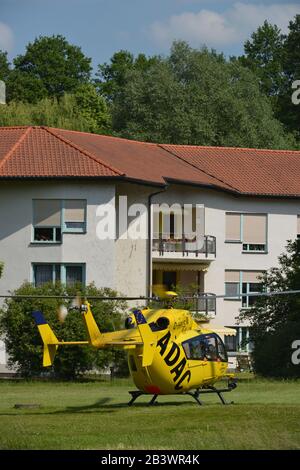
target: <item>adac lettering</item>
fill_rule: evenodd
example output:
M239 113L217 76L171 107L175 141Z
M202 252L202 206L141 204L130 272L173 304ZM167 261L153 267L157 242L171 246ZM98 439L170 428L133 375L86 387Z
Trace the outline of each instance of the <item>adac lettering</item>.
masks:
M185 357L180 360L181 351L179 346L173 341L169 352L165 355L166 350L170 340L171 335L170 331L158 341L157 345L160 349L160 354L164 359L165 362L168 367L173 367L170 371L173 376L174 374L173 380L175 384L175 390L179 390L183 387L181 385L186 378L189 383L191 376L191 372L189 371L184 372L187 361Z

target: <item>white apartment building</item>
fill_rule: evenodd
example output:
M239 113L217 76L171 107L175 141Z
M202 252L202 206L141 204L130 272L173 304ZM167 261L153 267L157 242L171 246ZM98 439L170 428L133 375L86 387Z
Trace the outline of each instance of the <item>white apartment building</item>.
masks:
M4 271L0 283L0 293L5 294L19 287L25 280L37 285L50 281L94 283L99 287L110 287L127 296L147 296L151 292L150 285L156 283L193 289L202 293L231 295L232 299L223 299L208 295L195 303L195 310L206 315L211 325L235 327L238 335L225 337L228 350L233 353L250 347L242 343L249 334L248 325L236 323L240 309L249 308L254 299L242 294L259 291L259 274L278 264L278 257L284 250L287 240L295 239L300 232L300 152L227 148L149 144L111 137L42 127L0 128L0 261L4 261ZM103 226L107 207L114 208L115 225L112 237L99 237L99 227ZM186 232L182 219L185 205L191 208L193 236ZM132 238L132 228L145 224L148 237ZM170 217L158 211L156 204L174 205ZM4 345L0 349L0 364L6 364ZM147 213L139 209L142 203Z

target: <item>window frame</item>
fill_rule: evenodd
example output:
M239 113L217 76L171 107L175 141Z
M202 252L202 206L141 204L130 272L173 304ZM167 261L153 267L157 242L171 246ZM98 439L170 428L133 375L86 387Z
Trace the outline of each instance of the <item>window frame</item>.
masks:
M227 295L227 290L226 285L229 284L236 284L238 287L238 294L235 296L230 297L232 298L225 298L225 300L231 300L229 301L234 300L234 301L236 300L240 301L241 297L240 289L241 285L241 283L240 282L225 282L225 295Z
M240 215L240 240L231 240L226 238L226 230L225 233L225 243L236 244L242 244L242 253L247 253L247 254L251 253L256 254L268 254L268 213L262 212L261 213L257 212L251 212L225 211L225 228L226 226L226 216L231 214L235 214ZM252 243L244 243L243 239L244 237L244 215L264 215L266 218L266 225L265 242L264 244ZM264 250L253 250L249 249L250 245L264 245ZM246 245L248 246L245 250L244 247Z
M202 333L186 340L181 343L186 359L190 361L215 362L228 362L228 357L224 342L221 339L216 333ZM216 347L217 358L215 359L209 359L199 358L189 357L184 345L193 342L201 337L203 338L214 338ZM219 351L219 343L223 344L223 350L224 356L225 357L221 358L221 354ZM224 359L226 360L221 360Z
M249 305L249 302L250 298L255 298L255 296L251 296L245 295L243 296L243 294L250 294L248 293L254 294L258 294L262 292L261 290L255 291L251 291L249 287L252 284L256 284L261 287L262 283L260 282L255 283L251 282L242 282L242 287L240 296L242 305L241 309L248 309L252 308L252 305ZM246 305L243 305L243 297L246 299ZM246 292L243 292L243 286L246 285Z
M87 233L87 199L70 198L68 199L59 199L60 205L61 222L60 226L50 226L46 227L40 226L38 227L34 225L34 201L39 200L50 200L55 198L41 198L41 199L35 197L32 201L32 213L31 236L31 244L59 245L63 243L63 234L83 234ZM65 215L65 201L76 200L84 201L84 221L82 227L74 228L69 228L66 226ZM35 240L35 231L37 228L52 229L53 231L53 240ZM57 229L60 229L61 233L61 239L57 241Z
M36 275L35 270L36 266L52 265L52 283L55 284L56 282L60 282L66 286L70 286L70 284L66 285L66 268L70 266L81 267L82 271L82 285L85 286L86 284L86 263L68 263L38 262L33 262L31 265L31 281L34 286L37 287L36 282ZM60 278L58 281L56 278L56 267L59 266L60 268Z
M253 350L253 343L251 340L251 328L246 326L225 326L236 330L236 335L234 336L236 349L235 350L231 350L227 349L226 342L226 336L231 337L231 335L224 335L224 343L227 353L231 354L238 353L245 353L250 354ZM245 332L244 336L247 341L248 342L244 345L246 346L241 346L243 342L243 332Z
M250 244L252 243L247 244L242 242L242 252L245 253L259 253L263 254L267 253L266 244ZM263 248L262 250L258 249L253 249L249 248L252 246L262 246Z
M62 228L61 226L62 233L75 233L73 234L80 233L86 233L87 229L87 200L85 199L77 199L74 198L70 199L63 199L62 202L62 211L61 222ZM84 201L84 218L83 227L81 228L68 228L66 225L65 217L65 201L76 200Z
M49 227L39 226L37 227L33 225L32 228L33 233L32 238L33 239L32 243L37 244L61 244L62 242L62 234L61 227L59 226L55 226ZM35 231L39 229L48 229L53 231L53 240L37 240L35 237ZM57 239L57 232L58 228L60 231L60 240Z
M226 271L238 271L239 273L239 282L224 282L225 295L227 295L226 292L226 284L239 284L239 296L236 297L224 298L224 301L238 301L242 303L243 299L242 300L243 294L243 284L248 284L246 294L249 293L249 284L256 284L261 285L261 282L244 282L243 278L243 274L249 272L257 272L262 274L266 271L246 270L226 270L225 268L225 277L226 275ZM246 297L247 301L247 307L240 306L240 310L241 309L251 308L251 305L249 308L249 296ZM250 292L253 293L259 293L262 291L260 290L256 292Z

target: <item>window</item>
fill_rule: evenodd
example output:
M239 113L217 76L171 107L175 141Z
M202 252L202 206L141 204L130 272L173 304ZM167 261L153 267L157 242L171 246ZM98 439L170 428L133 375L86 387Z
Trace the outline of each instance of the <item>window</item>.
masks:
M185 352L187 359L192 360L197 360L216 361L227 362L227 356L224 345L218 335L211 333L213 334L200 335L193 338L182 343L183 348Z
M195 240L197 235L204 235L204 206L198 204L195 206L191 204L185 204L184 207L176 203L170 206L164 203L160 204L153 204L153 240L164 239L162 240L175 239L180 240L184 238L187 241L191 241Z
M63 220L64 218L63 231L66 232L81 232L85 231L86 209L86 200L64 200L64 205Z
M49 242L56 243L61 242L61 200L33 200L33 211L34 241L39 242Z
M243 244L243 251L256 252L265 252L266 250L266 245L264 244Z
M226 219L225 217L226 227L226 236L225 234L226 241L236 242L240 242L241 240L241 214L237 213L226 213Z
M267 248L267 214L260 214L226 213L226 232L225 236L227 242L238 242L242 243L242 248L244 252L265 252Z
M229 326L237 331L236 336L228 335L224 335L224 340L226 351L231 352L251 352L253 349L253 343L251 342L250 327L235 327Z
M226 347L227 352L236 352L238 348L237 347L237 340L236 336L230 335L224 335L225 349Z
M232 301L235 298L239 299L240 289L240 271L225 271L225 295L229 297L232 297Z
M227 282L225 284L225 295L229 297L238 297L239 295L239 287L240 287L239 283Z
M86 200L71 200L41 199L39 200L33 200L33 241L39 243L61 243L62 239L62 233L83 233L86 229Z
M83 270L82 266L78 266L70 265L65 267L66 275L66 285L70 286L74 285L78 283L83 283Z
M60 281L68 286L71 286L77 283L85 284L85 265L65 264L33 264L33 284L37 287L49 282L55 283Z
M165 271L163 272L162 281L164 286L166 286L167 290L171 290L175 288L176 287L177 277L176 271Z
M242 292L243 294L247 294L251 293L251 294L255 293L259 293L262 291L261 284L256 282L257 283L243 283L242 286ZM255 303L258 297L254 296L242 296L242 307L244 308L248 308L252 307Z
M257 298L256 296L247 296L243 294L249 294L257 293L261 292L261 282L260 277L263 273L260 271L249 271L225 270L225 295L231 298L225 300L240 300L240 294L242 294L242 304L242 308L248 308L253 306Z

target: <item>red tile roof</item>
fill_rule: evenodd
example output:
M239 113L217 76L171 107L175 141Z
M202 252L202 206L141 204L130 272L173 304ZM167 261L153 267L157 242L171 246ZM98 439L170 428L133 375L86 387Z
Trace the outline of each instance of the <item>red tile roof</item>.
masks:
M43 127L2 127L0 131L0 178L42 178L69 177L86 178L90 177L117 178L140 181L156 185L164 185L168 182L181 182L205 186L232 192L236 194L267 196L289 196L300 197L300 151L265 150L234 148L151 144L107 136Z
M174 145L164 145L163 147L181 160L189 163L205 172L218 178L234 188L237 192L245 194L274 195L300 195L300 151L262 149L217 147L184 146Z

